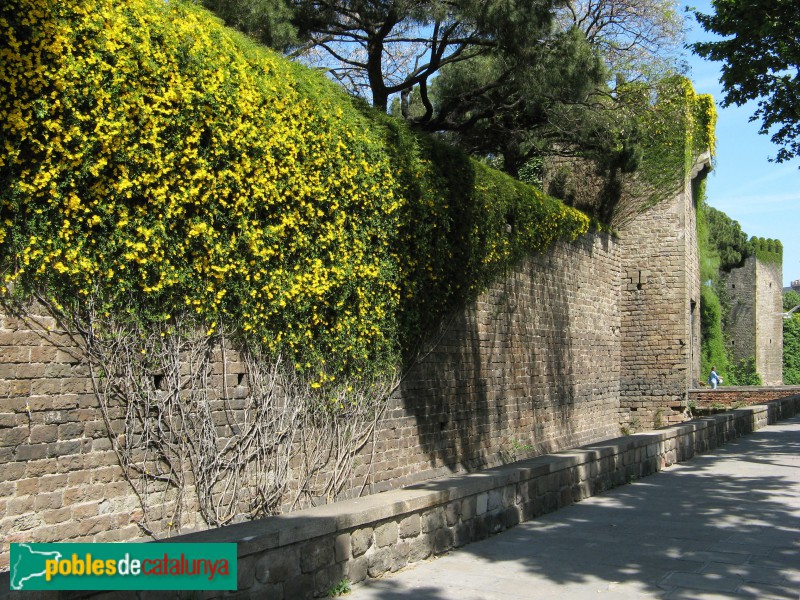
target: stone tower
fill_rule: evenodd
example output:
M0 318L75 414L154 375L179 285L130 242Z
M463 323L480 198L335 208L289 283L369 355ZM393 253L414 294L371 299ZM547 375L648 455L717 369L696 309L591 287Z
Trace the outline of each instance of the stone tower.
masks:
M764 385L782 385L783 339L782 298L782 263L773 256L766 261L757 255L748 258L743 267L732 270L726 281L726 289L730 302L730 312L726 325L726 335L730 353L736 363L754 358L756 370L760 376Z
M621 303L622 365L620 387L621 422L627 422L632 430L682 421L688 393L700 376L700 285L696 217L697 199L695 195L696 183L707 175L711 167L711 156L707 152L698 158L673 197L641 211L618 227L621 248L623 280Z

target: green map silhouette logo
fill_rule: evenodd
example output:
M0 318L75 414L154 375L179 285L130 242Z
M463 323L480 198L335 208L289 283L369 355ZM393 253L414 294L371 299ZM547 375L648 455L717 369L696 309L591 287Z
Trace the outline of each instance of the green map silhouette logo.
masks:
M32 549L30 544L21 543L11 545L10 578L10 589L16 591L26 589L25 584L33 579L40 578L44 581L46 574L46 560L61 560L62 554L57 551L40 551ZM26 588L29 589L40 589L39 586Z

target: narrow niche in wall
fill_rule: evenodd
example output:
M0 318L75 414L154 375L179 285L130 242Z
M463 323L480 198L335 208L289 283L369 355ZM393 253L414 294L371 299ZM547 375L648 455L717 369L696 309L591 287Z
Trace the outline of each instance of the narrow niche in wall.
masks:
M164 374L153 374L153 386L155 390L165 390L164 383Z

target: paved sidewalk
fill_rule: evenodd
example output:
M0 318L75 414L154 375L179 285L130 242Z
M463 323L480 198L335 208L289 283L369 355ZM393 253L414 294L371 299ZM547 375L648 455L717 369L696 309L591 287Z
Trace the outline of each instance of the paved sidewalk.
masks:
M708 453L654 475L520 525L508 531L449 553L445 556L355 587L348 600L393 599L443 600L631 598L701 599L712 598L800 598L800 416L763 429Z

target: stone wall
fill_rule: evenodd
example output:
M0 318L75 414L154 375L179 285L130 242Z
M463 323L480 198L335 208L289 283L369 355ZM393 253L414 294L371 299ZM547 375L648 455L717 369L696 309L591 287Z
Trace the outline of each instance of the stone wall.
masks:
M756 287L757 291L756 306L756 370L761 375L763 385L781 385L783 381L783 344L782 263L767 263L757 259L756 264Z
M633 430L683 421L686 402L686 392L700 376L699 265L696 228L696 203L693 194L693 180L706 174L710 159L706 154L698 162L674 197L651 206L633 210L629 204L639 202L636 198L624 199L619 213L628 216L618 226L624 280L621 293L622 368L621 377L621 396L622 420Z
M755 358L755 365L764 385L782 385L783 342L782 301L782 268L780 264L766 263L754 257L749 257L741 268L733 269L726 279L726 289L730 303L730 313L726 323L726 338L730 352L736 362Z
M291 600L325 596L343 577L354 583L390 572L443 553L607 490L653 473L800 412L800 395L758 406L700 419L655 431L618 438L485 471L478 475L454 476L397 490L209 531L182 536L173 541L200 543L237 543L238 549L236 598ZM100 597L127 598L141 600L164 598L164 592L117 592ZM75 599L92 595L79 592L40 592L37 597L50 600ZM14 598L9 590L9 573L0 574L0 598ZM231 592L202 592L203 599L231 597ZM170 597L197 598L197 592L170 593Z
M725 386L715 389L697 389L689 390L689 398L692 406L702 409L735 408L766 403L771 401L800 395L800 386L749 387Z
M495 284L472 305L448 320L423 359L409 372L389 404L373 442L364 447L344 496L357 495L366 479L368 491L377 492L429 478L508 462L521 458L613 437L619 434L620 327L619 302L620 262L617 244L608 234L588 235L572 244L560 244L545 255L531 257ZM60 349L11 317L3 317L0 324L0 528L3 532L0 569L7 569L9 542L118 541L145 538L141 507L113 451L86 366L70 350L69 340L59 339ZM148 525L161 536L205 526L198 517L190 486L182 498L165 488L152 490ZM231 403L248 393L241 363L231 354L231 363L214 365L215 384L221 387L223 374ZM178 523L172 518L179 502L185 517ZM122 416L118 409L111 409L112 429ZM54 326L52 319L42 318L43 331Z
M730 311L725 326L726 340L731 358L737 362L755 357L756 332L756 257L749 257L741 268L733 269L725 278L725 287L730 304Z
M414 478L434 476L458 470L492 466L521 455L538 454L617 435L620 358L619 315L619 263L616 245L608 235L597 235L529 259L507 277L496 282L475 304L453 318L430 353L404 378L398 398L393 401L380 441L392 448L408 437L420 440L413 459L407 450L397 453L399 460L411 461ZM392 470L393 462L384 465L379 461L375 466L376 474Z

